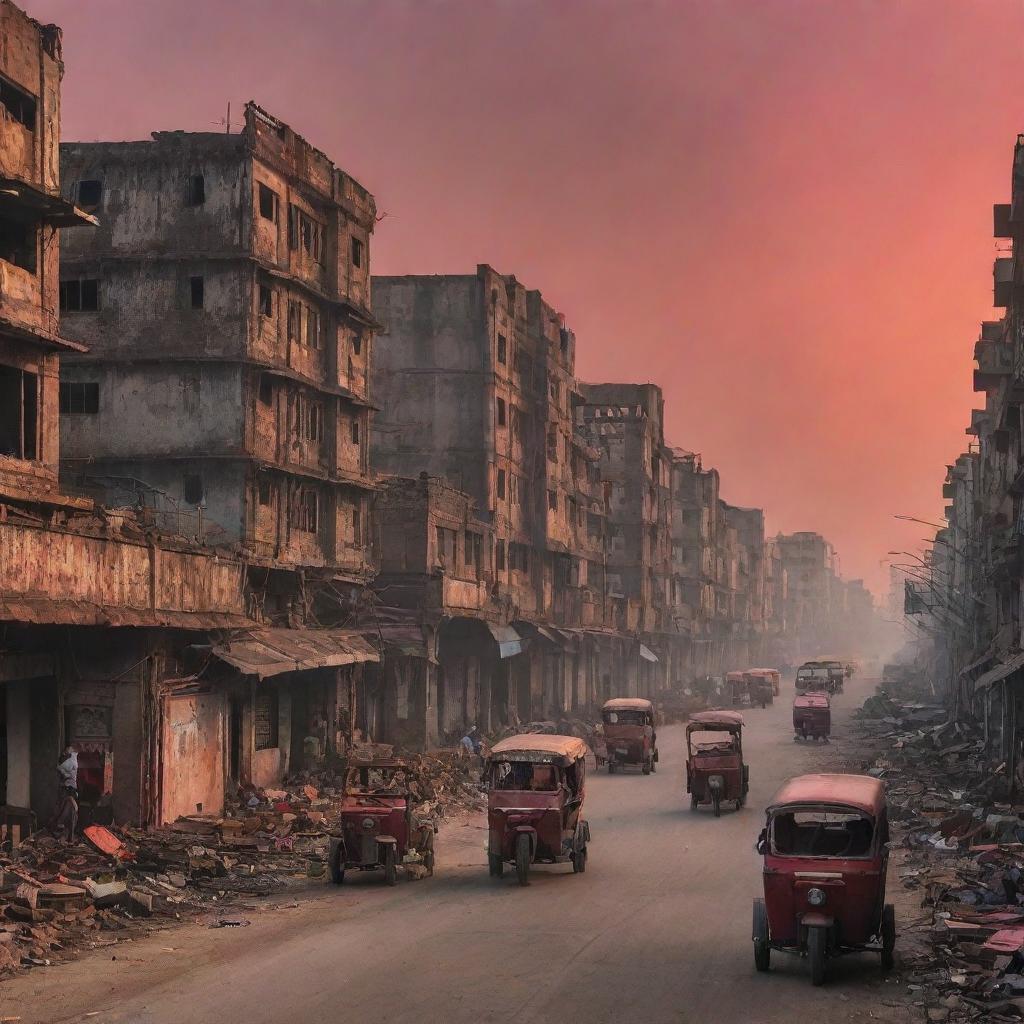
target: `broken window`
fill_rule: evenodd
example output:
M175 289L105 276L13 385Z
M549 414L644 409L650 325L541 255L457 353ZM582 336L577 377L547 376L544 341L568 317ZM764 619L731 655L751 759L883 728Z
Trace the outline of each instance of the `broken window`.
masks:
M275 223L278 221L278 213L279 207L277 194L261 181L258 185L258 193L259 215L264 219L270 220Z
M86 212L94 212L100 208L102 200L103 186L100 180L89 179L79 181L77 187L77 201L80 208Z
M287 326L287 336L289 341L297 341L299 337L301 318L301 308L299 302L290 299L288 303Z
M508 549L509 565L511 569L525 573L529 572L529 550L526 545L514 542L511 542Z
M323 406L317 402L306 402L299 406L303 434L309 441L320 441L323 436Z
M277 688L272 683L256 689L253 698L253 721L255 749L260 750L277 748L279 744L279 705Z
M551 510L557 510L558 506L557 491L548 489L547 493L548 503L548 508Z
M497 400L497 421L499 426L506 426L506 404L504 399L499 397Z
M269 479L265 476L260 476L257 483L258 495L258 501L261 506L270 506L272 502L272 488Z
M569 336L569 331L565 328L560 328L559 335L560 333L560 346L562 354L565 355L568 353Z
M59 303L61 312L93 312L99 310L99 281L95 279L75 279L60 282L59 291Z
M260 283L259 288L259 311L262 316L271 317L273 314L273 289L268 284Z
M204 499L204 494L202 478L198 475L190 474L183 477L183 498L186 503L194 506L198 506L202 504Z
M437 559L443 568L454 569L456 565L456 552L457 536L456 531L440 526L436 526Z
M498 499L504 500L506 491L506 471L503 469L498 469L496 476L496 491Z
M505 571L505 544L504 540L497 540L495 546L495 567L497 571Z
M59 386L59 411L63 414L98 414L98 402L99 386L97 382L61 382Z
M360 424L358 419L353 418L351 422L351 438L352 444L358 446L360 443Z
M362 546L362 524L361 509L357 506L352 509L352 526L353 524L352 540L354 545L358 546Z
M301 246L304 251L315 260L320 261L322 250L322 226L303 211L293 205L289 205L289 247L295 250Z
M35 222L27 222L0 216L0 259L32 273L37 271L37 226Z
M504 335L499 335L497 342L497 359L500 364L505 364L507 359L507 342Z
M481 567L482 541L482 535L471 531L466 531L464 535L464 561L467 569L479 575Z
M18 122L31 131L35 131L37 102L35 96L18 86L5 77L0 76L0 104L3 108L7 116Z
M320 315L318 311L310 307L307 307L306 334L306 343L308 347L319 350L320 346Z
M201 276L193 276L189 278L190 286L190 300L192 309L204 309L204 278Z
M190 176L187 183L186 198L187 205L194 206L205 204L205 182L204 175L200 174L195 174Z
M361 354L362 334L360 331L355 331L352 340L352 347L353 353L357 356Z
M363 257L363 243L359 238L352 237L352 262L354 267L358 268L362 267Z
M269 406L273 404L273 381L269 374L264 374L260 376L259 387L259 399L260 403Z
M0 366L0 454L20 459L33 460L37 459L38 415L38 376L34 373L7 366Z
M319 495L317 491L307 486L299 489L295 502L292 523L294 528L303 532L316 533L318 529L319 511Z

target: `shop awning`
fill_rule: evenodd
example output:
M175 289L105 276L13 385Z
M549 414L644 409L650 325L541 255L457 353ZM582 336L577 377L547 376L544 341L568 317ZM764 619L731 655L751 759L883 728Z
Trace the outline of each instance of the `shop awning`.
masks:
M44 222L59 227L68 227L90 225L95 227L99 223L97 218L79 208L59 195L55 195L41 190L21 180L8 177L0 177L0 212L17 216L27 209Z
M659 660L656 654L642 643L639 643L639 653L641 658L652 663L657 663Z
M1024 668L1024 652L998 665L981 675L974 683L974 689L976 693L1005 679L1014 673Z
M254 675L261 679L288 672L370 662L379 662L379 655L360 633L349 630L303 630L279 628L250 630L227 642L213 647L213 654L245 675Z
M492 636L498 645L499 657L503 659L522 653L523 648L521 636L511 627L487 622L486 625Z
M375 630L365 630L362 634L366 640L382 651L385 657L407 657L431 660L420 627L415 625L397 624L383 624Z

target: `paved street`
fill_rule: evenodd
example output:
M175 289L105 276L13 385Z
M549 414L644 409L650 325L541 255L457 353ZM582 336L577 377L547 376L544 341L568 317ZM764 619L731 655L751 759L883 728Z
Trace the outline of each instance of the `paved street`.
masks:
M593 1022L643 1021L647 1024L791 1023L801 1018L847 1021L906 1021L896 980L883 981L876 957L858 956L834 963L828 986L814 990L803 962L775 954L769 976L754 973L749 938L751 897L759 890L759 863L753 847L766 802L782 779L802 771L831 768L844 740L825 748L794 744L789 725L791 680L772 709L747 711L746 749L752 784L749 806L740 813L691 812L682 787L684 730L679 725L661 730L661 768L655 776L591 774L586 808L594 836L586 875L574 876L568 867L540 867L527 890L486 876L482 823L457 824L443 835L442 866L435 879L386 890L373 875L293 909L255 915L249 928L217 931L191 925L114 949L63 968L35 972L0 987L0 1015L19 1015L24 1023L84 1020L122 1024L291 1021L325 1024L351 1019L385 1022ZM863 682L839 698L838 730L869 689Z

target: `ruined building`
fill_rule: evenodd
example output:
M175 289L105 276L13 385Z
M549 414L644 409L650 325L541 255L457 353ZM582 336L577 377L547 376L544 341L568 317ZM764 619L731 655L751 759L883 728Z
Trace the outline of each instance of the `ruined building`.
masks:
M374 197L293 130L250 102L240 134L156 132L149 141L65 144L60 148L65 193L102 221L98 230L63 240L60 304L67 325L90 349L65 362L62 378L63 462L66 478L113 503L139 504L160 522L211 542L234 545L262 572L295 565L332 584L362 582L371 574L368 538L368 373L374 325L370 311L369 244L375 218Z

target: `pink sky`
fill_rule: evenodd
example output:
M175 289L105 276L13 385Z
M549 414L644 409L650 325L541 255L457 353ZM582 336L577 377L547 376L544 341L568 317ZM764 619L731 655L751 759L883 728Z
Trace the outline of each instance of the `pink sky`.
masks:
M920 542L926 528L898 524L893 512L937 519L944 468L962 448L971 405L972 350L979 320L991 318L991 204L1009 199L1010 160L1022 117L1024 7L1010 0L654 2L585 0L319 0L241 3L36 0L28 12L65 29L64 138L71 140L142 138L155 129L212 130L251 97L299 131L374 192L383 214L372 252L375 273L466 273L484 261L543 291L578 333L578 372L585 380L653 380L665 390L669 440L720 468L726 501L765 507L770 531L820 530L840 551L843 572L883 589L885 552Z

